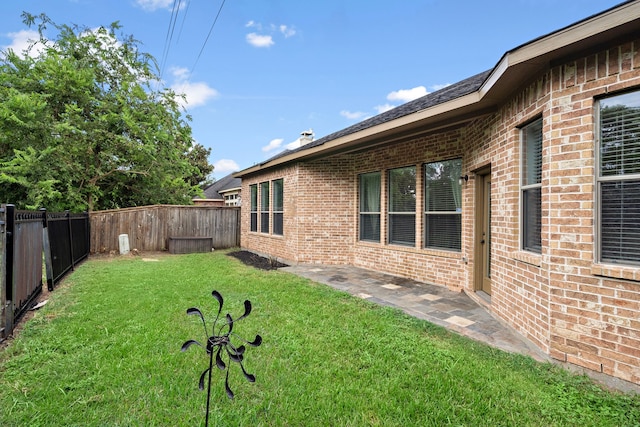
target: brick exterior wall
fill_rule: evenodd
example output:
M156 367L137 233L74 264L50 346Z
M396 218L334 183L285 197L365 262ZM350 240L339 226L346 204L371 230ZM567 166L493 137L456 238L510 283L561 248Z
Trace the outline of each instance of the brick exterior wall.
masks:
M534 78L523 88L514 88L513 96L489 115L457 128L421 135L404 141L382 144L363 151L267 170L257 175L243 177L242 193L249 195L249 185L268 180L284 178L284 237L249 232L249 197L242 207L242 247L276 257L291 263L349 264L390 273L473 294L475 290L477 176L473 172L491 166L491 233L492 311L553 358L640 384L640 268L599 264L595 258L596 198L595 194L596 152L594 98L629 88L640 89L640 38L554 66ZM423 163L462 157L464 174L470 175L469 183L463 184L462 250L458 252L423 250L424 214ZM521 168L520 127L539 117L543 118L542 177L542 253L536 254L520 250L520 182ZM417 167L416 197L416 247L405 247L386 243L387 223L386 172L390 169L412 165ZM358 174L381 171L382 187L381 243L358 241Z

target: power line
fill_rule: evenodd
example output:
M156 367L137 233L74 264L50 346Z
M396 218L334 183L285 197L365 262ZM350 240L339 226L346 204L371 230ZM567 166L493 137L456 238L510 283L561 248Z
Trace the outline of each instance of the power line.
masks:
M192 74L201 56L210 37L219 17L221 13L223 7L225 3L225 0L222 0L222 2L215 18L210 28L206 38L202 46L194 64L192 67L191 72Z
M178 13L182 0L174 0L167 34L165 40L165 45L163 51L163 55L160 67L160 79L162 79L171 44L175 27L177 20Z
M180 39L186 18L191 2L187 0L185 10L178 35L177 42L175 43L178 43Z

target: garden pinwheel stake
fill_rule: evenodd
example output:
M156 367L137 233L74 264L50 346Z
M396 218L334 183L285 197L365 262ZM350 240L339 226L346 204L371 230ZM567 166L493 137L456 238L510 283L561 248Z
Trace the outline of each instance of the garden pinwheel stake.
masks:
M221 325L217 325L223 306L223 296L217 291L213 289L212 296L218 301L219 307L218 312L212 326L211 334L209 334L203 314L199 309L194 307L187 309L187 315L198 315L202 321L207 339L206 347L196 340L188 340L182 346L181 350L186 351L191 345L195 344L205 348L206 352L209 356L209 367L201 375L199 381L199 386L200 390L204 390L205 375L208 375L208 386L206 416L205 426L208 422L210 400L212 371L213 367L214 353L216 366L221 370L226 370L225 389L229 398L233 400L234 394L229 385L229 370L230 362L235 362L239 364L246 379L250 382L255 382L255 375L247 373L243 365L244 355L246 348L244 345L236 346L230 341L232 336L242 340L245 344L256 347L261 345L263 339L258 334L253 341L248 341L233 333L234 323L246 317L251 313L252 308L250 300L244 300L244 307L245 311L243 315L234 320L230 314L226 314L225 320Z

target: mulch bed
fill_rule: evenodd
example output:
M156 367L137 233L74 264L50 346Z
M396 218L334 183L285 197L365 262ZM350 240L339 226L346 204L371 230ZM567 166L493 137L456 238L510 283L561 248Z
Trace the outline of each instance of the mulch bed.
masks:
M282 267L286 267L289 265L281 263L274 259L263 257L251 252L242 250L243 251L235 251L229 253L226 255L234 257L238 259L245 264L259 269L266 270L274 270Z

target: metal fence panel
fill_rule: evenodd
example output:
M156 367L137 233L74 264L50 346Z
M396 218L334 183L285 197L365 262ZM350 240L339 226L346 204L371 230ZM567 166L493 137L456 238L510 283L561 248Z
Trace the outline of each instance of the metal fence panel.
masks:
M18 320L30 306L31 302L39 295L42 289L43 255L43 244L42 240L43 228L42 214L39 212L17 211L15 217L15 224L13 232L13 290L11 299L13 312L14 322Z
M43 252L46 263L46 271L47 283L50 290L79 262L89 255L89 214L48 213L44 210L38 211L19 211L12 205L0 205L0 337L4 338L12 333L14 326L19 319L31 306L36 297L41 293L43 282Z

